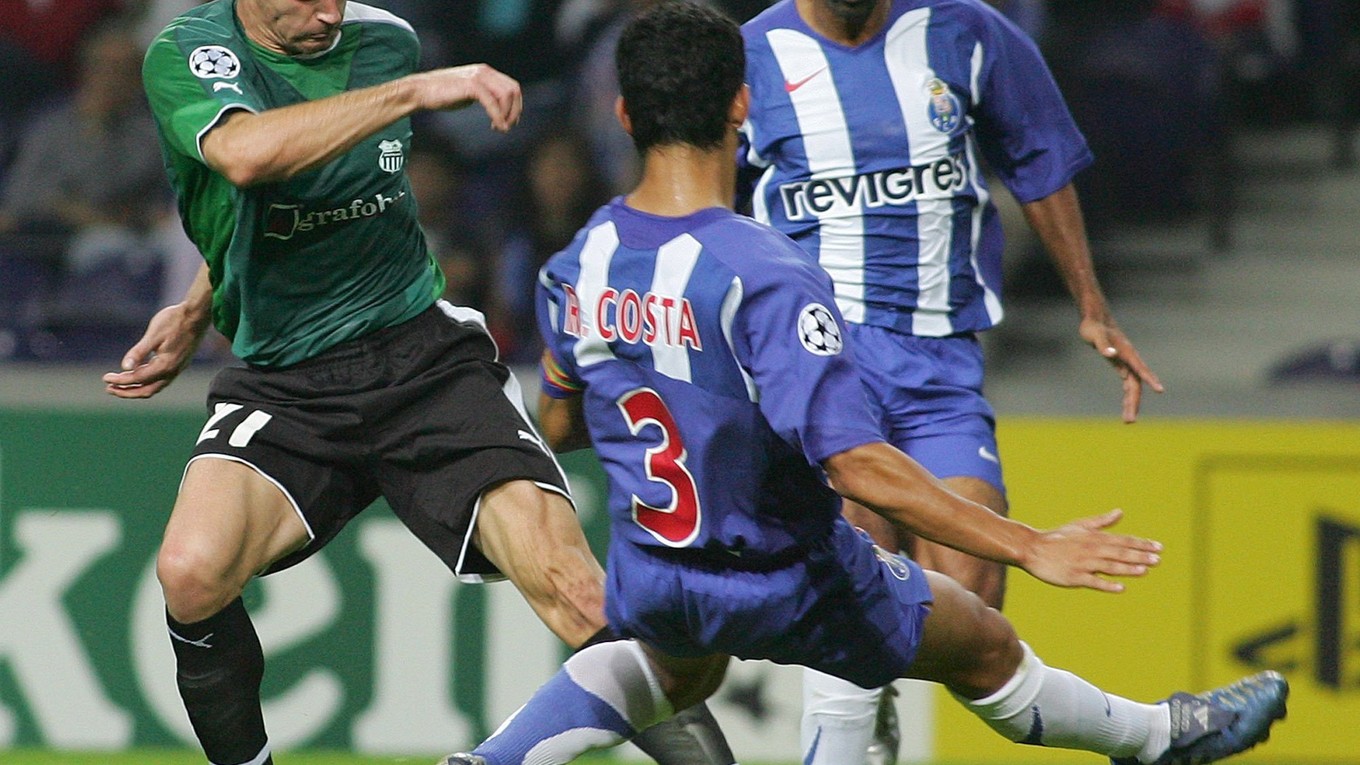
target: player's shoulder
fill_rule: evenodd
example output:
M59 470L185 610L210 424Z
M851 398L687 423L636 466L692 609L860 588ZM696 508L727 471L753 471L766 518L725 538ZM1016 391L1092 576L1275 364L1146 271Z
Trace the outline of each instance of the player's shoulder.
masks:
M694 237L721 262L748 283L781 282L794 276L820 273L821 269L803 249L782 233L749 217L735 213L715 217L693 232Z
M748 44L761 39L770 31L774 29L785 28L796 25L801 25L795 3L791 0L780 0L759 13L741 26L741 31Z
M217 44L228 45L240 40L232 14L232 3L220 0L199 5L188 10L171 20L152 41L151 48L168 43L178 49L187 43Z
M401 17L387 10L358 2L348 2L341 28L356 27L361 30L366 45L384 45L411 58L411 67L416 65L419 54L419 44L416 32L410 23Z
M387 31L412 38L416 38L416 32L410 23L394 13L385 9L357 2L349 2L346 6L345 14L341 25L359 24L376 32Z
M938 22L950 23L971 29L978 35L990 35L1010 29L1010 25L1002 12L986 0L929 0L917 3L904 3L900 1L894 5L917 5L929 7L933 18Z
M218 0L195 7L176 17L156 35L146 49L143 66L143 80L156 80L179 73L187 78L191 73L201 77L231 76L240 70L242 56L249 56L249 46L239 33L233 18L232 3ZM190 67L183 66L186 60L191 61Z

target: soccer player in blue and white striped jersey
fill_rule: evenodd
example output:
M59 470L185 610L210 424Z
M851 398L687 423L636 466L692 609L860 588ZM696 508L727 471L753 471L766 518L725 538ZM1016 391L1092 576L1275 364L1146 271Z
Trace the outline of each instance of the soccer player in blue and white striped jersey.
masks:
M1108 694L1070 673L1047 666L1018 638L1006 618L952 579L871 544L842 518L838 494L856 499L907 529L986 558L1018 565L1050 584L1120 591L1110 576L1141 576L1160 561L1156 542L1110 533L1117 511L1044 532L996 514L953 493L877 433L827 275L787 238L731 210L737 130L748 108L740 34L731 19L695 2L664 2L629 23L619 41L620 117L643 157L643 177L632 192L601 209L565 250L553 256L540 272L539 322L547 348L539 413L545 438L557 451L593 445L608 475L610 528L605 614L618 639L585 647L472 753L446 756L444 765L555 765L632 737L638 731L708 697L719 685L731 656L815 667L870 688L907 676L944 683L978 718L1012 741L1109 754L1117 765L1182 765L1212 761L1255 745L1285 711L1286 681L1271 671L1204 695L1175 694L1167 703L1144 704Z
M1002 229L984 174L985 167L1013 193L1071 291L1080 311L1079 335L1109 359L1123 379L1123 418L1136 418L1144 383L1160 392L1161 384L1116 325L1095 275L1072 179L1092 157L1033 41L982 0L783 0L743 26L752 105L739 155L754 215L796 240L831 276L884 437L943 479L951 489L1004 515L1008 510L991 406L983 395L983 358L977 335L1002 321ZM804 748L821 732L818 765L859 763L874 730L876 694L811 672L805 683ZM876 515L849 503L846 515L887 547L907 549L922 566L947 573L1000 609L1004 591L1004 568L923 540L902 538Z

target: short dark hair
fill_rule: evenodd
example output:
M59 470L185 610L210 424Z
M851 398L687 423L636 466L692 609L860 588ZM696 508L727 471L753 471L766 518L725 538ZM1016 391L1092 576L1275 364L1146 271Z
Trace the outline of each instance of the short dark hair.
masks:
M727 134L729 109L745 80L745 51L739 28L733 20L713 8L682 0L667 0L631 20L622 33L615 53L620 90L631 122L633 141L640 154L657 145L688 144L705 150L720 146Z

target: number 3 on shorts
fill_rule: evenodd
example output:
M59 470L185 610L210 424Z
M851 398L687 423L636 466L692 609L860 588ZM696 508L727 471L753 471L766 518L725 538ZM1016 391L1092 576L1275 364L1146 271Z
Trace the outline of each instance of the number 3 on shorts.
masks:
M246 446L257 432L267 424L273 416L265 412L256 410L247 415L232 431L228 439L229 446L240 448ZM204 426L196 443L200 443L206 440L217 437L220 432L215 426L225 418L242 409L243 405L230 403L218 403L213 414Z
M642 387L625 394L616 402L635 437L650 423L660 429L660 444L647 449L645 460L648 478L669 486L673 498L668 508L651 507L634 494L632 501L633 517L637 523L666 545L674 547L687 546L698 534L701 518L698 490L693 477L684 463L686 450L672 414L656 391Z

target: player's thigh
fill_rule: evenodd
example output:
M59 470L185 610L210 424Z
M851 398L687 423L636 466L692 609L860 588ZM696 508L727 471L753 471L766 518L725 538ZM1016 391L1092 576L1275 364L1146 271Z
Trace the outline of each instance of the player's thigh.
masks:
M306 544L309 539L308 529L282 490L250 466L234 460L201 456L189 464L164 534L158 561L159 573L171 610L181 621L196 621L195 617L206 618L236 597L249 579L276 560Z
M943 574L926 571L934 601L926 619L917 652L908 672L909 677L939 682L970 698L980 698L1000 688L1013 674L1021 658L1021 651L1015 631L1007 619L997 611L986 606L979 597Z
M910 540L910 555L925 568L946 574L971 591L980 595L989 606L1000 608L1003 602L1006 572L1004 565L972 556L949 547L920 538ZM955 476L942 480L952 491L970 500L983 505L1003 516L1008 512L1006 499L999 489L987 480L969 476Z

